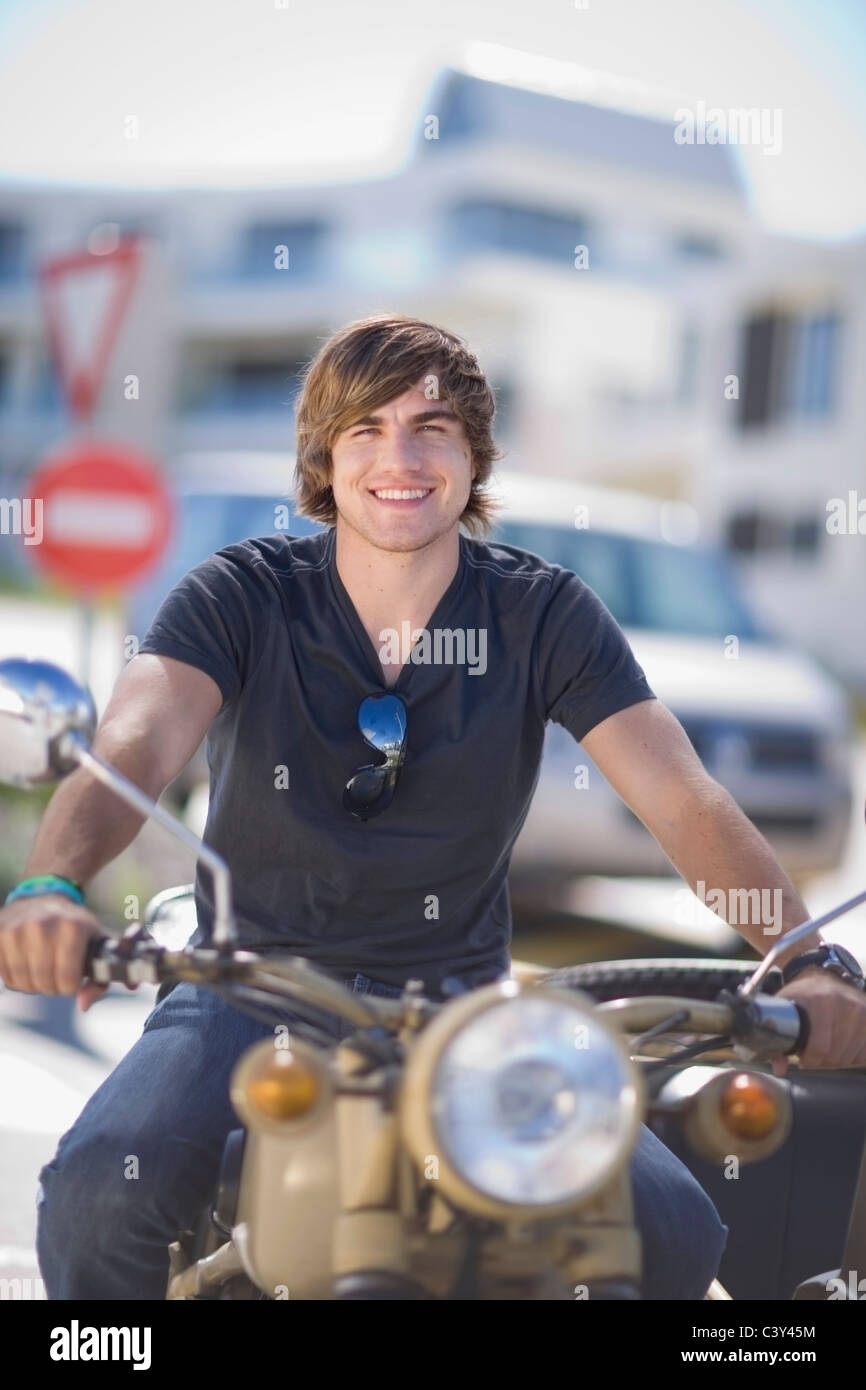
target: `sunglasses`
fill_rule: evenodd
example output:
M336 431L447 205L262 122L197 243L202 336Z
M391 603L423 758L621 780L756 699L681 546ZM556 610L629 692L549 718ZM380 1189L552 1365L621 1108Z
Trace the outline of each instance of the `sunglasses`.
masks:
M346 785L343 795L343 807L356 818L366 820L384 811L391 803L400 769L404 761L407 726L407 709L401 698L393 693L366 697L360 704L357 716L358 726L366 742L378 752L385 754L386 762L376 765L367 765L357 770Z

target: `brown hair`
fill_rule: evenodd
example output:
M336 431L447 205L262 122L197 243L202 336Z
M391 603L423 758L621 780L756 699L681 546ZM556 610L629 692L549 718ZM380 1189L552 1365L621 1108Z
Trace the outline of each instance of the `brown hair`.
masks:
M299 514L330 525L336 521L336 508L331 483L331 446L340 433L357 419L401 395L427 373L437 375L437 399L447 399L465 428L475 470L470 495L460 521L472 534L487 532L499 504L484 492L494 461L502 456L492 436L495 396L477 361L462 339L447 330L408 316L378 315L353 322L328 338L306 370L296 412L297 449L294 494Z

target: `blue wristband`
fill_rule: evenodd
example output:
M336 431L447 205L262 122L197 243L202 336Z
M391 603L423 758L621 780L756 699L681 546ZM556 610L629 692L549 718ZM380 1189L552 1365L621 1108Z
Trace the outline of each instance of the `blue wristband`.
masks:
M79 904L84 904L84 894L79 885L68 879L55 875L40 875L27 878L14 887L6 897L4 906L21 898L52 894L60 894L68 897Z

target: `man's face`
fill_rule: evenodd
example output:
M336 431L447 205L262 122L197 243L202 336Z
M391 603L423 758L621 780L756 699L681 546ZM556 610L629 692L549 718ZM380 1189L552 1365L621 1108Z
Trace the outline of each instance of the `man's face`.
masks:
M462 422L446 400L426 398L423 378L400 396L352 423L338 436L332 447L332 485L338 516L336 524L350 527L369 543L385 551L407 552L424 548L457 526L467 503L473 474L471 451Z

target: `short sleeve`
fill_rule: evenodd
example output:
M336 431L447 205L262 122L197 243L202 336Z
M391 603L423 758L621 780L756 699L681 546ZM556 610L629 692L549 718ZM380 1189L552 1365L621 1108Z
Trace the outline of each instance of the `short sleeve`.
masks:
M620 626L594 590L573 573L560 568L553 577L551 595L539 631L537 647L538 672L547 719L563 725L579 742L591 729L611 715L641 701L656 698Z
M240 693L249 667L251 644L251 583L247 568L228 552L221 550L195 566L170 591L161 604L139 648L139 652L167 656L194 666L209 675L220 688L224 706Z

